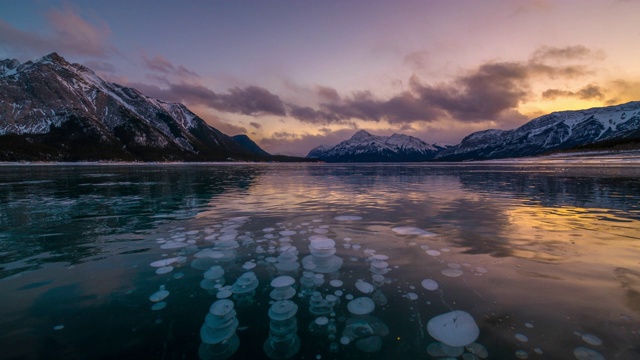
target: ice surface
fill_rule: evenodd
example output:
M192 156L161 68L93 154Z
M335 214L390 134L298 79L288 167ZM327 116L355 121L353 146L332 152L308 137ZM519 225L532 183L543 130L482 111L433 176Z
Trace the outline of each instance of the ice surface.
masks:
M337 216L333 219L340 221L353 221L362 220L362 217L360 216L353 216L347 215L343 215L341 216Z
M400 226L402 227L396 227L392 228L393 231L399 234L404 235L418 235L427 237L434 236L437 234L418 228L419 227L404 226Z

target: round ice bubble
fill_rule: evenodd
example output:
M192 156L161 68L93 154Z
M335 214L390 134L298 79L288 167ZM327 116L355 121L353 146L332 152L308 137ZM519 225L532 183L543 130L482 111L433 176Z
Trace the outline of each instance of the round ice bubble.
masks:
M462 270L448 268L441 271L442 274L448 277L458 277L464 274Z
M424 279L421 283L422 287L428 290L432 291L437 290L439 286L438 284L435 280L429 279Z
M155 303L151 308L152 311L158 311L163 309L166 308L167 304L166 302L162 301Z
M232 296L233 294L233 292L229 289L222 289L224 290L220 290L216 295L216 298L221 299L226 299Z
M154 302L158 302L164 300L170 294L169 291L168 291L164 289L160 289L160 290L152 294L149 298L150 301Z
M214 315L217 316L221 317L226 315L231 312L234 308L234 303L230 300L225 299L223 300L219 300L214 302L210 307L209 312Z
M427 327L428 333L434 338L449 346L465 346L474 342L479 337L479 329L474 319L469 313L458 310L439 315L433 318L428 322Z
M155 273L159 275L166 274L174 270L173 266L162 266L164 267L157 268L155 272Z
M582 336L582 340L586 342L587 344L595 346L599 346L602 345L602 340L600 339L596 336L592 334L583 334Z
M359 297L352 300L347 304L347 308L350 313L354 315L366 315L370 313L375 309L375 305L372 299L365 297Z
M355 285L358 290L365 294L369 294L373 292L375 289L375 287L371 284L367 282L360 280L358 281L357 281Z
M268 312L268 317L272 320L280 321L288 319L292 317L297 313L298 307L296 304L289 300L279 300L274 303L270 308Z
M413 301L418 299L418 295L414 293L410 292L408 294L407 292L404 296L410 300L412 300Z
M249 261L242 266L243 269L248 270L252 269L256 267L256 263Z
M218 279L223 276L225 272L223 268L218 265L214 265L209 268L204 274L204 278L213 280L214 279Z

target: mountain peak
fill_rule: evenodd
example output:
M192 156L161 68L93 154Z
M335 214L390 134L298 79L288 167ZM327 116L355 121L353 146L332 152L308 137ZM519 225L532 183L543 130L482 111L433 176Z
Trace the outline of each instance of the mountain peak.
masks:
M368 138L373 136L370 133L364 130L360 130L354 134L350 139L351 140L359 140Z
M404 134L395 134L390 137L373 135L364 130L360 130L353 135L350 139L346 140L331 148L327 148L323 146L316 147L310 151L307 157L321 159L330 162L397 162L426 161L431 159L435 156L437 149L421 140Z
M61 56L57 53L55 52L51 52L53 53L48 54L37 60L35 61L38 63L47 62L51 62L59 64L67 64L68 62Z

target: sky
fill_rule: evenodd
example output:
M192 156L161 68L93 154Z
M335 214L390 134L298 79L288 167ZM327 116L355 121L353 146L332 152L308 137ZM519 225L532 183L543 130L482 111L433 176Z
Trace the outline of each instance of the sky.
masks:
M613 105L640 99L640 0L425 0L419 1L337 0L311 1L249 0L243 1L97 0L0 0L0 59L13 58L26 62L55 51L71 62L84 64L106 80L135 88L151 97L184 104L205 121L228 135L246 134L267 151L275 154L304 155L318 145L335 145L362 129L376 135L407 134L431 143L455 144L471 132L488 129L512 129L549 112Z

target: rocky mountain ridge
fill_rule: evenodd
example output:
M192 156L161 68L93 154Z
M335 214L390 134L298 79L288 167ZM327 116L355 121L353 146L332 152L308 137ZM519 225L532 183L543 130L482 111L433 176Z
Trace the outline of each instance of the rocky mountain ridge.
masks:
M570 149L591 144L614 140L622 141L640 138L640 100L614 106L594 108L583 110L556 112L539 117L513 130L489 130L473 133L463 139L458 145L442 151L437 155L435 159L452 161L463 160L478 160L514 157L533 156L554 151Z
M105 81L83 65L69 63L55 52L34 61L21 63L16 60L0 60L0 161L88 161L111 160L134 161L215 161L238 160L269 160L268 154L253 152L206 123L182 104L166 102L149 97L132 88Z
M491 129L472 133L464 138L459 144L452 146L430 145L416 138L395 134L390 137L375 136L361 130L351 138L333 147L321 146L313 149L307 156L333 162L440 161L453 161L484 160L538 155L550 152L608 143L621 143L640 140L640 100L625 104L581 110L556 112L539 117L513 130L505 130Z
M306 157L314 157L329 162L382 162L405 161L424 161L431 160L440 149L419 139L411 136L400 134L394 134L390 136L379 136L373 135L364 130L360 130L353 135L350 139L346 140L331 148L324 146L313 148Z

